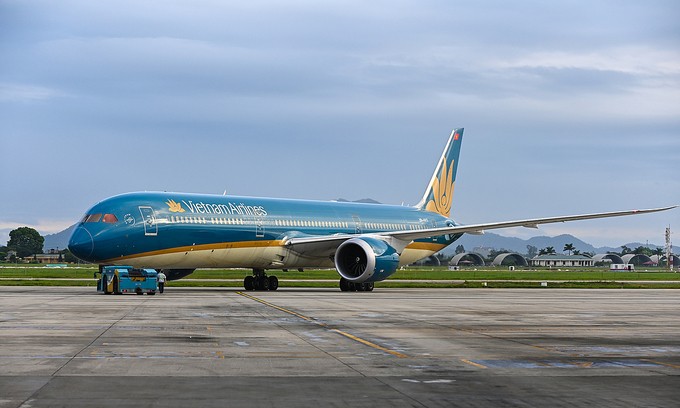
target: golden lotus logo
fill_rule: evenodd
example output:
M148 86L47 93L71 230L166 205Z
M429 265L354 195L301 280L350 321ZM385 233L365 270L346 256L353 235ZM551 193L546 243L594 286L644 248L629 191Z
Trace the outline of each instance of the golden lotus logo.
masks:
M169 211L172 212L185 212L184 207L183 209L181 203L175 202L175 201L171 199L166 202L166 203L169 207Z
M432 187L432 199L426 204L426 210L436 212L448 218L450 215L454 185L454 181L452 181L453 174L454 162L452 161L448 170L448 173L445 163L443 166L439 178L435 178Z

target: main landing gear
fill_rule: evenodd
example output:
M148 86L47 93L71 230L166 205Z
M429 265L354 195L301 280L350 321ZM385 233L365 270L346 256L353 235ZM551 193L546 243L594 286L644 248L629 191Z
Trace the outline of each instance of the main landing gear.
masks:
M245 290L249 291L254 290L262 290L264 291L269 290L273 291L278 289L279 284L277 276L267 276L264 269L253 269L253 275L245 277L244 282L244 286Z
M374 282L367 282L359 283L351 282L344 278L341 278L339 284L341 291L356 291L361 292L365 291L369 292L373 291L374 287Z

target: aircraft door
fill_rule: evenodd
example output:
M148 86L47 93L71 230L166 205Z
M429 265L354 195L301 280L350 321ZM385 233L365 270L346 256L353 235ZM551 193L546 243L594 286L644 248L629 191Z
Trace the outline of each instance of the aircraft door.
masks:
M362 228L362 223L358 215L354 215L352 216L355 226L355 233L357 234L361 234L362 232L363 226Z
M256 237L259 238L264 237L265 228L264 227L264 222L263 217L257 215L254 219L255 223L255 227Z
M158 228L154 211L152 207L148 206L139 206L139 208L142 218L144 224L144 228L145 236L156 236L158 232Z

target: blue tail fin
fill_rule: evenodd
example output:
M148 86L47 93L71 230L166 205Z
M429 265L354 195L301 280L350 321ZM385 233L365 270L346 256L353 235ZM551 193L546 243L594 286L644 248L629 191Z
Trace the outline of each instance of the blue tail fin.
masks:
M438 213L448 218L450 217L454 188L463 133L464 128L458 128L453 130L429 184L420 202L416 207L420 209Z

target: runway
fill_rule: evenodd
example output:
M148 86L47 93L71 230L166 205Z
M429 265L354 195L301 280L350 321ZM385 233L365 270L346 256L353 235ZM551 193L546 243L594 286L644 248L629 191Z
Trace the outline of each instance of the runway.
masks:
M281 289L275 292L243 292L239 289L170 288L161 296L107 296L96 294L92 288L34 287L0 287L0 407L92 406L105 407L343 406L362 407L538 406L675 407L680 399L680 290L506 289L388 289L351 293L328 289Z

